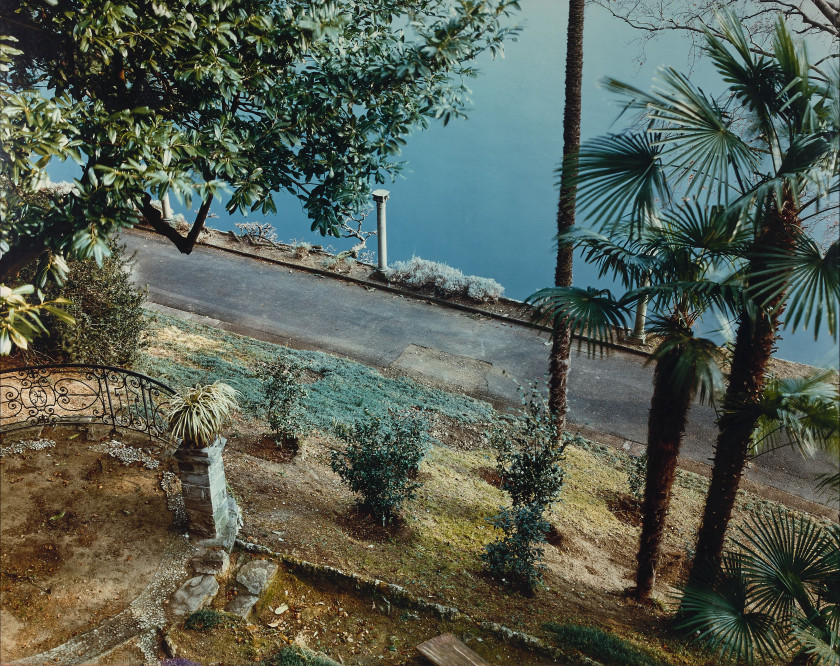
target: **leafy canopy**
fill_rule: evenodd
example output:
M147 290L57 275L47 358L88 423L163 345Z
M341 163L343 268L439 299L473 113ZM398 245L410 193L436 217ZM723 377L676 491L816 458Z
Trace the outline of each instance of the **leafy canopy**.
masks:
M0 8L0 91L5 103L0 119L0 281L45 250L101 259L107 252L106 238L117 229L135 224L140 213L187 253L195 239L167 229L150 202L169 193L188 206L201 203L194 227L195 236L207 215L211 198L227 194L227 210L274 212L273 194L284 190L299 197L316 230L337 235L338 224L368 198L370 182L381 183L399 171L398 153L411 131L426 128L430 119L460 117L468 100L464 79L476 73L469 63L481 52L500 53L504 38L516 33L506 22L518 0L376 0L321 2L290 0L120 0L104 3L93 0L25 0ZM72 159L79 167L71 191L41 193L50 163Z

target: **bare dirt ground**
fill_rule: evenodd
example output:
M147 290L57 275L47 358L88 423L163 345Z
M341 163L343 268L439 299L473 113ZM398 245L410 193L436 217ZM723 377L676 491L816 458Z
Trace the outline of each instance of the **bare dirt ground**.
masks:
M123 610L147 585L158 568L172 520L159 480L164 468L146 469L140 462L127 466L107 454L101 446L112 438L101 428L91 428L90 436L72 425L0 436L0 446L10 447L17 441L52 440L56 445L38 450L5 451L0 460L0 542L0 661L6 662L50 649L87 630ZM148 446L148 438L122 433L116 436L124 444L140 448Z

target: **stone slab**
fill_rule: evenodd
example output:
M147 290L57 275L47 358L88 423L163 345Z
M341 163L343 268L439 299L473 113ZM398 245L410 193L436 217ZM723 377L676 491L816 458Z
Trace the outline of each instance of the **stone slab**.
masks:
M237 574L236 578L237 582L245 588L249 594L260 596L268 586L278 570L278 566L273 562L266 560L259 559L257 560L252 560L244 565Z
M208 550L191 559L190 563L196 574L202 574L222 577L226 576L230 568L230 557L227 551L223 550Z
M219 585L214 576L210 575L200 575L187 580L174 594L170 608L174 615L187 615L203 608L210 604L215 597L219 590Z
M246 620L259 599L259 596L248 594L239 594L233 598L226 608L228 612L235 614Z

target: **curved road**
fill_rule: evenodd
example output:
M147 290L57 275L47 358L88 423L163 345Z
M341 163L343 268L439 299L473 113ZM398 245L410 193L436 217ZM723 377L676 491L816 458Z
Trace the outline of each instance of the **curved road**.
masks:
M439 386L457 389L501 406L519 405L517 386L543 379L548 367L548 335L527 327L433 305L426 302L290 269L256 259L248 259L214 248L198 245L190 256L181 255L169 241L143 231L124 234L123 241L137 253L133 279L148 286L150 302L203 317L221 328L295 347L331 352L396 373L410 375ZM610 443L636 448L645 441L648 408L652 390L652 370L640 355L622 351L611 351L608 358L588 358L584 350L573 355L569 381L569 421L584 432L603 434ZM814 493L814 477L838 468L839 462L824 456L808 461L788 449L758 458L747 473L747 479L837 509L839 503ZM680 465L702 473L711 459L716 430L712 408L696 405L692 408Z

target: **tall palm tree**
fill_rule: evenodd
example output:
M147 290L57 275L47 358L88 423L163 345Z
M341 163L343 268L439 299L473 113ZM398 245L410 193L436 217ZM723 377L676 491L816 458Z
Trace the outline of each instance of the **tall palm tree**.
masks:
M835 60L826 77L810 67L805 50L796 46L781 17L777 23L772 57L756 56L750 51L742 28L731 15L723 15L720 22L728 44L709 34L707 50L729 86L729 92L748 122L746 136L737 138L739 152L742 146L765 159L751 158L751 171L744 171L729 151L709 151L705 161L731 158L726 166L738 180L738 196L729 206L751 217L754 235L743 282L750 297L741 308L726 394L723 399L712 474L689 582L694 584L719 569L727 526L731 517L737 491L761 413L759 408L764 390L766 370L786 306L791 303L788 321L793 329L801 322L819 332L823 310L832 336L837 336L837 307L840 290L838 243L834 243L825 255L804 233L803 220L809 208L839 191L838 162L840 151L840 68Z
M564 166L561 172L560 190L557 213L557 229L560 234L575 224L576 188L576 158L580 145L582 73L583 62L584 0L570 0L567 33L565 96L563 120L563 156ZM565 428L567 405L567 379L570 362L570 329L559 319L553 322L554 328L549 364L549 408L554 417L555 430L559 438ZM555 286L571 286L573 253L571 248L558 246L555 273Z
M592 231L574 229L559 237L559 242L584 248L584 258L600 266L600 274L611 273L626 288L644 284L617 301L608 290L583 290L573 287L544 289L529 298L545 318L563 317L575 333L588 335L592 343L608 341L617 327L622 327L629 303L650 297L655 310L661 314L651 319L650 331L661 339L650 360L655 363L653 392L648 422L646 483L642 511L643 520L637 562L635 596L640 599L649 598L653 586L680 448L691 404L697 392L705 399L719 383L719 350L712 340L695 337L692 328L699 316L714 299L698 298L699 284L718 285L708 280L721 259L709 248L737 243L738 228L719 224L715 215L694 206L684 206L661 217L658 225L633 236L622 236L614 229L611 239ZM591 158L593 149L587 149L586 155Z
M717 247L725 235L696 236L697 243L733 253L736 281L678 281L648 288L645 293L678 292L693 298L704 298L738 318L738 330L730 364L730 377L723 401L712 477L691 578L719 566L724 536L759 417L767 366L779 326L820 328L824 320L832 336L837 336L837 311L840 288L840 249L835 242L824 253L807 235L800 222L840 189L838 168L838 131L840 127L840 68L834 60L820 73L812 71L802 50L796 48L782 21L777 25L773 57L752 54L740 25L730 13L718 16L727 43L709 34L707 50L729 87L717 101L695 87L686 76L665 67L651 93L608 79L604 86L626 98L626 108L640 112L646 126L643 131L607 136L588 143L581 151L578 166L578 208L601 226L628 224L631 232L641 233L645 220L661 206L672 208L682 200L697 195L721 227L741 226L748 234L747 242L734 244L729 250ZM609 306L609 299L570 288L553 299L556 306L565 300L582 324L588 316L585 307ZM590 323L591 334L607 321L600 314L600 323ZM782 314L789 301L793 303L783 321ZM570 306L572 294L580 303Z

